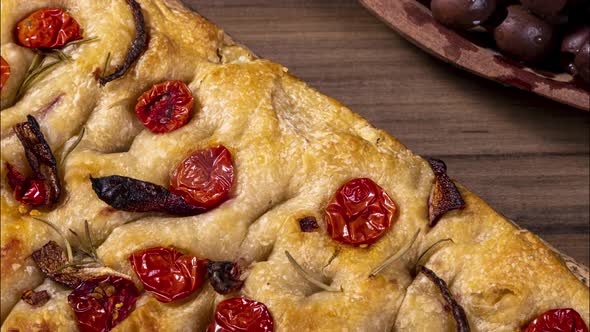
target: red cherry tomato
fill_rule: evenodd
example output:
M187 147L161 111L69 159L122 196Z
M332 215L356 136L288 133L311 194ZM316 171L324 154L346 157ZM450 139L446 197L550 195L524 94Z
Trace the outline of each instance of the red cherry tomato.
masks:
M185 298L201 287L205 280L207 274L206 261L190 255L186 255L172 248L156 247L136 252L129 256L132 267L147 291L151 293L161 302L169 302Z
M578 312L570 308L565 309L558 309L550 310L542 314L530 323L524 332L588 332L588 328Z
M15 198L20 202L26 205L37 206L42 205L45 200L46 193L45 189L45 185L42 180L32 179L27 181L23 191L15 191Z
M45 200L46 194L45 184L41 180L37 179L25 178L13 165L6 163L8 183L13 190L15 199L25 205L37 206L43 204Z
M274 329L274 323L271 315L266 306L262 303L245 298L233 298L221 302L217 305L212 324L208 327L207 332L272 332Z
M341 243L355 246L372 244L378 240L391 225L396 212L396 206L392 200L384 190L370 179L366 178L358 178L349 181L338 190L326 208L326 213L327 231L333 239Z
M16 38L18 43L22 46L30 48L46 48L48 49L59 48L70 42L84 38L81 33L79 24L65 11L59 8L48 8L35 11L17 24L16 31Z
M191 111L193 107L194 99L190 90L182 81L174 80L176 81L168 81L154 85L151 89L147 91L139 98L135 108L136 115L146 128L155 133L167 133L175 130L183 126L188 122Z
M172 174L170 182L170 191L182 197L190 204L208 209L218 205L226 199L232 187L234 178L234 171L232 162L231 153L223 145L218 146L196 151L184 160Z
M107 332L121 322L134 310L134 306L139 296L139 292L134 283L130 279L112 275L105 275L85 281L72 291L68 297L68 301L75 314L80 332Z
M4 87L10 76L11 72L9 64L8 64L4 58L0 56L0 91Z

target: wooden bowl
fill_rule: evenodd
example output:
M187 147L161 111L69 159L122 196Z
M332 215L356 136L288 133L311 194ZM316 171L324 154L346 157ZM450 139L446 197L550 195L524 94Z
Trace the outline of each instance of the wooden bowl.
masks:
M443 60L480 76L496 81L505 85L513 86L586 111L590 111L590 93L586 89L583 82L569 74L547 72L531 68L510 59L501 54L497 50L476 44L458 33L436 22L432 16L430 10L416 0L359 0L363 5L404 37L427 52Z

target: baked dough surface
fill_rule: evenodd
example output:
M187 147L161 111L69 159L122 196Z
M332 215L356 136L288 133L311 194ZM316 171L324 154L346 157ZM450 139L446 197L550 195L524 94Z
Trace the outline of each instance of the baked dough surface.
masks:
M429 165L388 134L376 128L338 102L315 91L289 74L286 67L258 58L226 36L222 31L175 0L140 0L150 37L149 48L124 77L101 88L92 72L102 67L110 51L114 65L121 62L134 35L132 16L125 0L2 0L1 33L2 56L10 63L13 75L2 93L1 159L24 170L27 161L12 128L30 113L38 119L52 151L59 155L64 144L85 128L86 132L80 144L59 167L63 175L64 199L55 209L40 214L63 230L83 232L84 220L89 220L100 258L108 266L127 275L140 285L126 257L137 250L157 246L173 246L190 254L217 260L239 260L249 265L242 294L266 304L273 315L276 331L450 331L454 323L437 289L423 275L413 278L413 267L419 255L435 241L449 238L454 241L429 254L426 265L446 281L459 303L465 308L473 331L517 331L535 317L548 309L572 307L589 323L589 289L572 274L556 254L531 233L519 229L464 188L460 188L467 208L446 213L435 228L428 228L428 197L435 178ZM1 262L1 307L2 331L78 331L66 298L70 291L43 277L29 256L49 240L62 241L50 228L34 220L13 198L3 166L1 176ZM87 178L120 174L166 186L172 170L193 150L221 143L231 150L237 177L229 200L207 213L188 218L115 211L96 197ZM338 245L324 231L323 211L333 193L347 180L357 177L369 177L389 193L399 209L394 226L376 243L365 249ZM11 31L18 21L32 11L44 7L65 7L84 29L85 36L99 36L98 41L66 50L75 60L59 66L15 102L16 88L32 58L32 52L15 44ZM164 305L143 292L135 311L113 331L203 331L210 322L215 305L224 298L207 285L185 300ZM187 82L196 99L191 122L175 132L158 135L145 130L132 111L138 96L152 85L171 78ZM287 249L305 269L344 291L335 293L318 290L298 275L285 257ZM418 229L422 230L410 252L372 279L368 273L408 242ZM46 289L52 295L49 302L36 309L18 299L26 289ZM321 227L317 232L301 233L297 219L307 216L315 216Z

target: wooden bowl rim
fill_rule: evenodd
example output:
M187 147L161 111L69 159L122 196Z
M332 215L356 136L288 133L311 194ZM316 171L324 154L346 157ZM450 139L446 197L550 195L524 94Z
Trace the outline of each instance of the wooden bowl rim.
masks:
M554 74L541 72L513 61L504 56L495 50L479 46L466 39L456 32L436 22L428 9L416 0L358 0L364 6L402 36L425 51L453 65L482 77L498 82L504 85L516 87L582 110L590 111L590 93L582 88L582 84L578 79L574 80L571 75L566 73Z

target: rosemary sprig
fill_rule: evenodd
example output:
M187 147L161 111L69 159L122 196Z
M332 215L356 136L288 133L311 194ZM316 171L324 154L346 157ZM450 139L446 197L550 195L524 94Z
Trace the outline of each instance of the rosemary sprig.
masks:
M111 52L108 52L103 68L102 75L106 75L106 73L111 61Z
M17 90L16 96L16 100L20 99L32 84L36 82L51 69L62 62L70 62L74 60L62 51L65 48L70 46L93 42L100 39L97 37L91 37L73 41L67 44L62 49L42 50L35 50L37 51L33 60L27 71L23 80ZM49 57L54 58L55 61L44 65L45 61Z
M101 266L101 263L91 260L87 261L81 260L77 261L75 261L71 263L67 263L62 265L51 272L53 274L57 273L67 268L72 267L82 267L92 265Z
M85 237L83 240L74 230L70 229L69 230L77 239L80 245L80 251L93 260L94 262L101 263L92 240L88 222L87 220L84 221L85 231Z
M30 71L33 70L37 69L41 64L43 62L44 58L41 54L37 52L30 65L28 70Z
M78 235L78 233L71 229L68 230L78 239L79 245L78 250L83 253L87 257L77 260L72 259L68 261L68 263L62 265L57 268L50 273L54 273L53 274L70 267L86 267L90 265L103 266L102 262L99 258L92 240L90 232L89 225L87 220L84 221L85 230L84 239Z
M437 246L442 243L449 242L454 243L454 241L450 238L446 238L437 241L428 247L418 258L415 265L415 274L418 274L418 270L420 266L425 265L423 264L425 263L421 262L425 255L432 250Z
M61 158L60 163L64 164L63 163L69 154L74 151L81 141L85 134L85 127L82 127L80 133L75 139L72 143L64 147Z
M95 42L100 40L100 38L98 37L88 37L90 38L85 38L77 40L72 41L65 45L64 44L64 48L67 47L74 45L78 45L83 44Z
M43 51L39 51L40 53L41 54L47 57L52 57L61 61L63 61L72 62L73 60L71 57L59 49L51 49L53 50Z
M65 243L68 262L72 262L74 261L72 248L67 238L63 232L56 226L52 223L44 219L37 217L33 216L32 219L39 221L51 227L53 230L57 232L64 241Z
M331 292L341 292L344 290L332 287L318 280L306 271L301 266L292 256L286 249L285 254L290 262L298 273L305 279L312 284L326 291Z
M32 84L38 81L45 74L51 69L65 60L58 58L57 60L47 64L44 64L46 58L45 54L37 53L34 58L29 68L26 73L24 78L17 90L16 99L20 99Z
M400 250L388 258L380 265L370 272L369 276L371 278L375 276L383 270L388 266L406 254L415 242L417 238L421 231L421 229L418 229L413 236L411 240L404 245Z
M98 255L92 239L89 227L89 224L87 220L85 220L85 235L86 237L89 250L92 255L90 256L93 258L97 261L99 261Z

